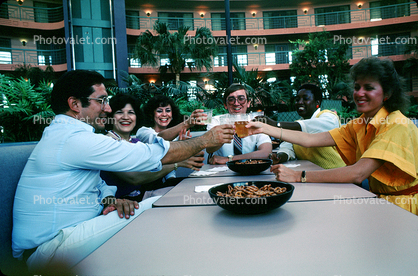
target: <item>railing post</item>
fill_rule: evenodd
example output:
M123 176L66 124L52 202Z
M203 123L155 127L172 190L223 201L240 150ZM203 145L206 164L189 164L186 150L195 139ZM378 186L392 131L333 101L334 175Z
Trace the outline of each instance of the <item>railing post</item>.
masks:
M227 47L227 57L228 77L228 86L232 84L233 80L232 63L232 47L230 41L231 43L231 31L230 12L230 5L229 0L225 0L225 17L226 27Z
M4 143L4 127L2 126L0 126L0 143Z

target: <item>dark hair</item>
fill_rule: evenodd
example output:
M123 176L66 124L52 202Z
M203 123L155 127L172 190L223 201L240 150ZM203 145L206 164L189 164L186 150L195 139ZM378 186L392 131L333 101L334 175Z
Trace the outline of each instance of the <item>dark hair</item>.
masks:
M119 93L111 97L109 104L112 110L112 111L108 116L109 118L114 117L114 113L119 110L123 109L127 104L131 104L134 110L136 117L136 124L132 132L136 132L139 126L139 121L142 116L141 115L141 109L140 111L138 100L134 97L132 95L123 93ZM112 130L113 128L112 120L108 120L106 125L106 129L108 130Z
M311 91L312 95L313 93L314 99L315 101L319 101L321 105L323 97L322 96L322 92L320 88L316 85L311 83L304 83L306 84L302 84L299 88L298 91L302 90L302 89Z
M168 128L169 128L178 124L183 121L182 120L182 116L178 107L172 99L164 95L157 95L153 97L144 105L143 110L144 117L143 121L143 125L149 127L154 127L155 123L154 118L154 111L159 107L164 107L170 105L172 110L172 119L170 123L167 127Z
M369 57L361 60L350 69L351 78L354 81L368 77L374 78L379 82L382 87L384 95L389 98L383 103L389 113L398 110L404 113L407 111L409 104L409 100L407 96L403 91L402 86L402 81L395 68L392 60L388 59L380 59L376 57Z
M230 94L236 91L241 90L245 90L245 92L248 99L248 95L246 87L244 85L237 83L232 83L225 91L223 97L224 103L227 104L227 99Z
M68 71L57 80L54 85L53 89L51 93L51 107L55 114L62 114L68 111L70 108L68 104L68 97L74 97L80 100L83 107L89 106L89 102L87 98L94 92L93 85L100 84L104 84L105 78L99 73L94 71L84 70L75 70L73 71Z

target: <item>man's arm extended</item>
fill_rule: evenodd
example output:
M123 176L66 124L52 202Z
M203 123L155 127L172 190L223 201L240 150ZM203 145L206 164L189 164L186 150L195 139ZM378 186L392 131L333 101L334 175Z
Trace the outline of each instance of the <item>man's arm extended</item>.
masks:
M278 124L279 123L280 123L280 127L286 129L301 131L302 130L301 125L297 122L279 122L272 119L266 116L258 116L257 118L256 116L256 121L264 122L265 123L271 126L275 127L279 127Z
M196 154L202 150L208 147L215 147L221 145L225 143L230 143L233 138L234 130L232 125L220 125L211 129L201 136L181 141L170 142L170 148L165 156L161 159L162 164L167 164L182 161Z

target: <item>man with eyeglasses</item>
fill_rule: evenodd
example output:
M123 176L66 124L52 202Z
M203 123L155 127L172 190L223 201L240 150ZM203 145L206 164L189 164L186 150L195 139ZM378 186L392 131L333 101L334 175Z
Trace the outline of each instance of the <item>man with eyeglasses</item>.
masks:
M212 147L231 142L234 131L232 125L217 127L199 137L177 142L168 142L159 137L155 138L154 144L120 142L104 135L94 133L94 131L104 129L107 113L111 112L103 76L97 72L82 70L66 72L55 84L51 96L52 108L56 115L52 123L45 129L41 139L33 151L25 167L18 184L14 201L13 218L12 248L14 257L25 260L31 272L39 275L43 272L52 273L51 269L58 266L61 273L79 262L125 226L143 211L151 207L158 197L149 198L139 203L135 201L115 199L116 187L107 185L100 177L100 170L115 171L160 171L163 164L179 162L196 154L206 147Z
M226 164L227 161L255 158L263 159L268 158L272 151L272 143L270 137L264 134L259 135L248 136L244 138L240 138L236 135L234 135L234 140L221 146L209 147L206 150L208 154L208 164ZM224 101L224 106L227 110L229 114L234 114L247 113L247 110L250 106L251 102L248 98L246 86L239 84L232 84L226 89L223 97ZM210 130L215 126L220 124L219 116L215 116L212 120L212 124L208 124L207 129Z

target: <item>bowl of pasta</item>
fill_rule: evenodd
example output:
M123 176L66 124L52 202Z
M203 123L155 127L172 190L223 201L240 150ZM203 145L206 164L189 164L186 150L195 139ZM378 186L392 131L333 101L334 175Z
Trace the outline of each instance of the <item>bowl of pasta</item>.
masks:
M291 197L294 190L294 186L288 183L277 181L249 181L247 182L242 182L228 183L215 186L209 189L209 195L216 204L224 209L235 213L244 214L257 214L267 212L280 207L286 203Z
M272 162L272 160L268 159L241 159L243 160L238 160L230 161L226 163L229 169L240 174L245 175L253 175L258 174L267 169L271 166Z

